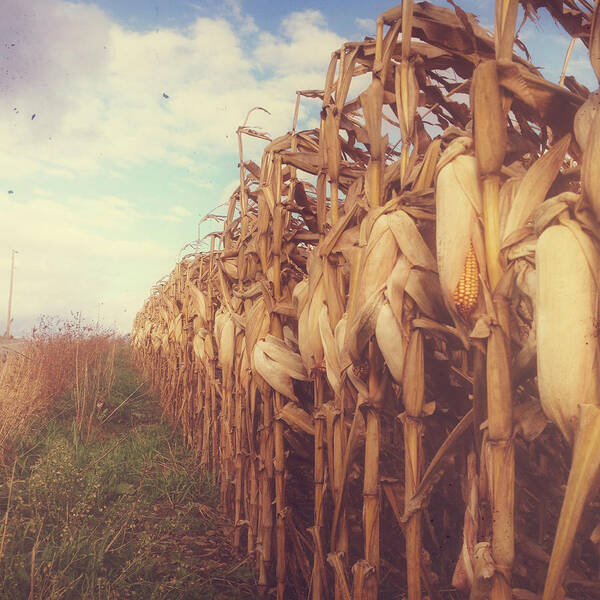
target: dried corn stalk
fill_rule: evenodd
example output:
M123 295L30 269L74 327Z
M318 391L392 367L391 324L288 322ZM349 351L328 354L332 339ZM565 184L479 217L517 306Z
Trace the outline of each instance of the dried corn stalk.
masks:
M461 9L407 1L379 15L376 38L348 43L333 52L322 90L298 91L291 132L273 139L246 123L238 129L240 184L230 198L222 230L209 236L211 250L189 253L154 289L135 320L131 343L136 360L160 397L167 416L180 425L202 468L213 470L221 485L223 510L233 519L233 548L256 559L259 591L274 589L278 598L365 600L385 595L443 597L451 579L473 598L528 598L545 591L545 600L558 596L598 455L595 339L595 290L598 199L595 172L599 122L596 98L569 76L559 87L512 51L518 2L497 0L494 35ZM591 65L600 73L598 7L536 1L527 3L527 16L544 6L570 34L589 44ZM569 596L590 600L599 596L600 586L584 575L594 570L595 558L582 543ZM298 130L303 103L318 101L322 120L316 129ZM247 134L267 141L260 164L244 158L243 139ZM561 446L559 429L575 448L569 476L566 446ZM547 580L544 560L556 535ZM560 490L569 478L559 523ZM547 427L538 401L557 428ZM570 319L548 316L562 310ZM515 550L519 569L512 569Z

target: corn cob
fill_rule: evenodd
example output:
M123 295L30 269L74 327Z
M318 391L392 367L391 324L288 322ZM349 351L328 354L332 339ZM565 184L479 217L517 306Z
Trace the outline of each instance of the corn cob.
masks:
M478 223L482 213L482 201L478 178L476 159L465 152L471 147L471 140L467 138L458 138L449 145L438 163L436 186L436 231L437 261L441 287L446 305L457 321L469 317L472 313L478 301L479 273L485 266L482 233Z
M479 270L476 256L472 244L471 244L466 258L464 268L456 288L453 295L454 302L457 310L464 318L468 318L473 311L477 303L478 298L479 278Z

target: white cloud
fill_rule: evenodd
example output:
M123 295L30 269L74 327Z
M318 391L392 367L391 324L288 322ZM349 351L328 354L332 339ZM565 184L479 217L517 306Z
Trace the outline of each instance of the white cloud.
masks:
M182 217L189 216L193 213L185 207L178 205L171 207L172 212L176 215Z
M98 303L103 302L103 315L105 324L127 331L135 314L141 305L150 285L171 268L175 253L151 240L139 241L130 238L137 218L127 200L108 197L98 200L74 197L65 202L39 196L28 202L0 200L0 209L4 218L0 221L0 237L8 248L17 248L13 311L16 333L27 333L40 314L65 315L72 311L80 311L90 320L95 320ZM10 253L6 252L0 259L0 273L8 273ZM4 274L0 279L0 297L5 298L8 294Z
M238 0L225 0L224 4L226 8L230 11L233 17L237 20L242 20L244 16L242 11L241 2Z
M26 67L25 55L3 51L11 73L15 73L7 89L0 89L0 98L26 107L18 114L10 112L0 119L0 177L29 177L39 171L71 178L78 172L105 168L107 162L124 167L158 161L192 170L200 168L192 153L230 154L236 151L235 131L250 107L261 104L270 110L271 116L257 114L253 124L266 127L276 135L290 127L296 89L321 88L331 53L344 41L328 29L321 12L313 10L292 13L282 21L279 34L258 33L251 44L238 32L244 15L238 2L227 3L232 18L197 18L187 30L161 29L143 33L130 31L110 22L98 9L87 5L72 5L56 0L33 0L37 19L21 43L29 45L33 67ZM51 20L47 29L61 30L60 37L42 30L43 19ZM15 4L9 17L23 18L24 10Z
M281 35L275 36L269 33L261 33L259 40L259 44L254 54L260 69L268 68L273 69L275 73L286 78L291 74L298 83L299 75L310 74L314 73L319 75L322 86L325 73L323 69L328 64L331 53L341 45L344 40L327 29L322 13L316 10L308 10L301 12L294 12L284 19L281 26Z
M356 18L355 21L356 24L362 32L366 33L371 35L376 33L376 20L371 18Z
M63 179L75 179L76 175L73 171L67 168L59 167L47 166L49 167L42 167L41 171L45 174Z
M229 202L230 197L237 188L240 183L239 179L230 182L224 186L221 192L220 201L219 207L227 207Z
M28 121L35 112L37 119L48 109L55 111L59 103L65 109L71 105L72 95L63 95L65 85L84 85L94 79L105 66L105 46L108 40L110 25L108 18L94 4L74 4L57 0L4 0L2 4L3 17L0 21L0 38L3 42L0 52L2 57L3 73L0 95L13 106L15 115ZM47 123L49 129L59 124Z
M38 314L65 314L78 309L94 320L101 302L103 320L126 331L154 282L169 272L184 241L172 234L187 224L193 237L195 226L193 212L199 188L208 190L204 202L227 200L239 181L213 191L214 182L233 179L238 152L235 131L251 107L264 105L271 113L254 112L249 124L279 135L290 128L297 89L322 88L331 53L344 41L330 30L319 10L292 13L284 19L276 35L261 31L237 0L226 0L217 18L198 17L185 29L162 28L145 32L135 32L114 22L95 5L54 0L4 0L0 32L0 61L7 76L0 79L0 103L10 109L0 112L0 180L7 183L0 196L0 256L0 274L8 271L8 248L19 248L15 293L15 324L30 327ZM176 197L157 208L143 200L157 165L169 180L169 190L178 190ZM82 189L75 193L78 181L118 177L127 193ZM318 102L303 101L300 118L313 125ZM245 158L256 158L264 142L244 137ZM7 190L33 189L24 201L24 194L6 195ZM0 298L6 298L6 276L0 277ZM132 172L140 179L140 189L132 188Z

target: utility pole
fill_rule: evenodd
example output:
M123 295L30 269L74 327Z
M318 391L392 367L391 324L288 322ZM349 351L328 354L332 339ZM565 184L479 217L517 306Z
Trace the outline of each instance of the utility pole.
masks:
M17 252L16 250L12 249L11 260L11 268L9 289L8 308L7 326L6 329L5 337L10 337L11 316L12 298L13 291L14 271L14 259Z

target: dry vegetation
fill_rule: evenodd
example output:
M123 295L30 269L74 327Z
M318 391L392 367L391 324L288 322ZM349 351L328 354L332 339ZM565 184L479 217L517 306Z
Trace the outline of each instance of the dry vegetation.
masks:
M174 600L201 598L244 600L254 597L255 586L249 561L233 557L226 531L230 526L216 508L218 493L210 474L200 469L194 456L185 447L180 433L160 421L160 408L156 400L145 393L148 386L132 369L128 346L95 330L72 324L61 329L45 328L27 345L26 352L47 365L41 372L47 376L44 394L30 397L24 394L38 389L26 384L18 400L29 405L3 425L6 430L18 426L10 435L10 463L0 469L0 600L122 600L127 598ZM23 370L19 383L28 382Z
M245 125L239 128L240 184L232 196L223 230L210 236L210 250L187 255L156 288L137 317L132 338L137 360L160 394L165 411L178 422L202 466L219 474L222 506L234 521L233 546L256 559L261 590L283 598L358 600L377 598L444 598L554 600L565 598L598 599L599 510L595 492L600 456L600 425L597 320L598 283L600 119L597 97L569 76L554 84L513 51L518 2L497 0L493 36L460 9L408 2L379 16L376 39L346 43L333 54L323 90L300 91L291 131L267 144L260 166L243 158L243 135L264 136ZM544 6L567 32L588 44L593 68L600 74L600 5L584 1L522 1L528 18ZM306 97L322 102L320 129L296 131L298 106ZM371 84L355 98L349 94L354 80L368 76Z
M98 409L111 384L116 339L111 334L83 324L79 318L64 322L43 318L34 330L32 336L19 346L20 350L9 352L0 362L0 464L5 466L11 462L15 447L34 423L56 407L56 402L64 393L71 392L77 404L77 429L89 431Z

